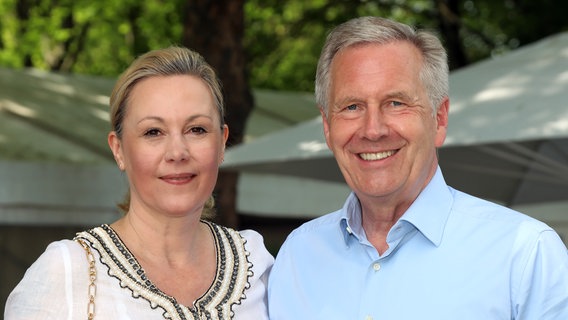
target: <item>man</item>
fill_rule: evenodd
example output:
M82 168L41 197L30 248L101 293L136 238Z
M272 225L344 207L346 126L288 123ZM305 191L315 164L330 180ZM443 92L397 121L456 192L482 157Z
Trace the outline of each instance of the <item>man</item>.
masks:
M568 319L568 256L566 248L558 236L550 227L525 215L471 196L447 186L438 163L436 149L443 145L448 124L448 70L446 52L435 36L399 23L375 17L364 17L349 21L335 28L328 37L318 64L316 79L316 99L321 110L325 137L352 192L342 209L309 222L292 232L279 251L269 282L269 312L271 320L300 319L478 320L499 319L550 320Z

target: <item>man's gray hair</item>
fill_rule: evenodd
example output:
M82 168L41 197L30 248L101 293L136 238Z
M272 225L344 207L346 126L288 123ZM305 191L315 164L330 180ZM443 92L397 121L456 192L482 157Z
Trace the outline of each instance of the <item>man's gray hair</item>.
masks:
M385 44L397 41L407 41L415 45L422 54L424 63L421 71L420 78L428 93L430 102L433 108L438 108L443 99L449 95L449 71L446 51L437 36L427 31L417 31L405 24L378 17L360 17L348 21L338 26L331 31L322 50L317 68L315 86L316 102L327 116L329 105L329 91L331 86L330 69L332 61L337 53L346 48L362 44Z

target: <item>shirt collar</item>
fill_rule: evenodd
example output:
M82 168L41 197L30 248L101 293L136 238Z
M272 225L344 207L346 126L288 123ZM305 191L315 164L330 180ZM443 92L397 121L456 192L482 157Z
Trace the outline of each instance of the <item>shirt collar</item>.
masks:
M400 219L411 224L436 246L440 245L447 219L449 215L453 200L451 193L447 186L442 174L441 169L438 167L435 174L424 190L421 192L417 198ZM352 191L346 201L341 211L340 222L340 227L347 245L348 245L350 236L354 236L360 241L366 238L361 221L361 207L357 197Z
M416 227L421 233L435 245L439 246L442 240L443 234L453 201L453 197L443 177L440 167L438 167L435 174L424 190L421 192L417 198L400 219L410 223Z
M355 236L358 240L366 238L364 232L362 228L361 215L361 209L359 201L357 197L354 192L351 192L346 201L341 211L340 222L340 228L347 246L349 243L350 236Z

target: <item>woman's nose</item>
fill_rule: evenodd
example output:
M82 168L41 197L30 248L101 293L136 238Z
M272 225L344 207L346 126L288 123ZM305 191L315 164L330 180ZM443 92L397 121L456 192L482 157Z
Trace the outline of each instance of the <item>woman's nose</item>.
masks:
M166 155L166 161L183 161L189 159L189 148L187 143L182 135L175 135L170 137L168 143Z

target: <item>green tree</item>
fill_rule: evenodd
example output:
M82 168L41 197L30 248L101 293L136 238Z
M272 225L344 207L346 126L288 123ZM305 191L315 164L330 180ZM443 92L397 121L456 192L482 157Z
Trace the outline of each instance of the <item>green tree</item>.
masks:
M87 0L1 0L0 11L3 17L0 21L0 65L14 67L32 67L48 70L110 76L114 77L126 67L135 56L150 49L180 43L182 28L179 8L181 0L170 1L150 0L145 1L129 0L116 1L108 0L91 1Z
M272 89L309 91L313 90L313 82L318 54L325 36L330 28L353 17L364 15L372 15L388 17L423 28L431 29L439 34L448 50L451 70L456 69L493 55L498 55L552 34L568 30L568 21L564 16L568 9L568 2L561 0L534 1L530 0L410 0L406 1L394 0L319 0L313 1L291 0L286 1L268 0L248 0L245 5L246 18L245 41L252 86Z
M352 17L363 15L380 15L434 30L440 33L449 52L452 70L490 56L502 53L552 34L568 30L568 21L564 16L568 9L568 2L561 0L506 0L502 1L484 0L312 0L249 0L236 2L244 7L244 36L243 43L246 53L246 68L250 75L250 83L253 87L291 90L312 91L315 66L324 37L331 27ZM110 0L1 0L0 5L0 65L14 67L27 67L110 76L115 76L137 55L150 49L182 42L184 6L194 2L183 0L149 0L145 1L129 0L116 1Z

